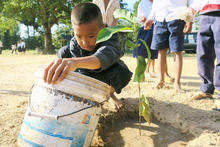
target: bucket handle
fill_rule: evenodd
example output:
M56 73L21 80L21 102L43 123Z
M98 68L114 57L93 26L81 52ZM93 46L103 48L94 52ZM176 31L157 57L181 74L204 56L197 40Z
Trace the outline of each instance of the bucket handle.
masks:
M108 100L106 100L100 103L89 106L76 111L61 115L55 115L45 114L39 113L35 111L34 110L33 106L31 104L31 96L32 90L35 85L34 83L30 89L30 93L28 102L28 106L30 111L28 112L28 116L32 116L36 117L45 118L55 119L57 120L61 117L63 117L71 115L79 112L90 108L96 106L100 105L98 104L103 104L103 103Z

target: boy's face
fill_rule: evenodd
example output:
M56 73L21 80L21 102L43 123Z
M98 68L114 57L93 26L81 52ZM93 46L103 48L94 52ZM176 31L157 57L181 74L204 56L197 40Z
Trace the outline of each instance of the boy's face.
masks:
M91 21L90 23L77 25L75 24L73 24L73 28L76 39L81 48L88 51L92 51L95 48L96 44L96 40L99 32L103 27L102 25L101 27L97 20L93 20L95 21Z

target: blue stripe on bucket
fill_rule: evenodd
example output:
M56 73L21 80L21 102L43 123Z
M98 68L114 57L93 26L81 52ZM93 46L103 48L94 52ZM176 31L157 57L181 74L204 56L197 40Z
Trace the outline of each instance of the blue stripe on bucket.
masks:
M31 125L31 124L26 121L23 121L23 123L32 129L39 132L50 136L59 138L69 140L73 140L73 138L71 137L66 137L62 135L58 134L54 134L50 132L48 132L44 130L38 129L32 126Z
M34 147L45 147L43 146L42 146L33 142L29 140L24 138L21 134L19 134L19 138L30 145Z

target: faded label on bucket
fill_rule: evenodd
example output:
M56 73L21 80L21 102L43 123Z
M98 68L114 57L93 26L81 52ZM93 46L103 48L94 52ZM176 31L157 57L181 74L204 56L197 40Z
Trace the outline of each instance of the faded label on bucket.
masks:
M85 114L82 121L83 124L89 124L89 121L91 116L87 114Z

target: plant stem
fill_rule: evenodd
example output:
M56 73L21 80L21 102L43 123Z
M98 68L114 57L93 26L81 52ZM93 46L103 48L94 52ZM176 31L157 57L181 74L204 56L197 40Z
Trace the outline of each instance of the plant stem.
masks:
M140 86L140 82L138 82L138 86L139 96L139 134L141 137L141 114L140 116L141 108L141 98L140 89L141 91Z

